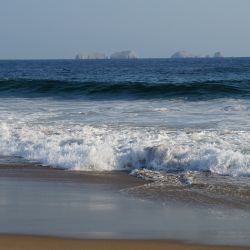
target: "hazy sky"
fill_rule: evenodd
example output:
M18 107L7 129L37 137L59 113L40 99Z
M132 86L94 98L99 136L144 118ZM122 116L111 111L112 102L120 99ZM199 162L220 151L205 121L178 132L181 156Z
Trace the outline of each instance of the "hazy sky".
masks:
M186 50L198 54L210 54L220 50L225 56L250 56L250 0L0 0L0 59L18 59L73 58L77 52L89 52L98 51L107 53L127 49L135 49L141 57L168 57L178 50Z

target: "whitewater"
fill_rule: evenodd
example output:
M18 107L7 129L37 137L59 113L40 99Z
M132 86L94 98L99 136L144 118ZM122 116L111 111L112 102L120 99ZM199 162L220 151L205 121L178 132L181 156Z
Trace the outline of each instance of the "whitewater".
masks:
M225 59L221 61L210 60L185 62L179 61L157 61L123 62L79 62L68 61L50 62L1 62L0 87L0 153L2 157L10 157L51 167L82 171L117 171L124 170L133 174L142 169L156 173L176 173L207 172L235 177L250 175L250 109L249 88L250 74L246 67L250 61L241 60L229 61ZM199 73L199 68L206 72ZM241 73L243 63L245 67Z
M1 103L0 147L1 155L21 157L27 160L49 166L63 168L71 170L94 171L101 171L145 169L169 172L208 171L219 174L235 176L246 176L250 174L250 130L241 130L234 123L246 125L246 120L241 118L244 113L248 113L247 105L239 102L230 101L218 110L218 103L211 102L209 108L207 103L189 103L189 108L182 101L178 103L165 101L165 105L161 102L150 103L146 102L96 102L88 103L80 101L75 102L71 101L38 100L34 104L32 100L16 99L14 103L7 99ZM198 105L200 114L193 113ZM206 118L200 119L203 114L207 111ZM7 111L4 103L8 104Z

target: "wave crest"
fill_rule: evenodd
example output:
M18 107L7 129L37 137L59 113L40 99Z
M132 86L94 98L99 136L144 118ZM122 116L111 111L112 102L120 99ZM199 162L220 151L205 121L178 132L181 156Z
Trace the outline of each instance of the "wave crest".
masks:
M173 98L177 97L190 98L218 98L227 96L246 97L250 97L250 81L238 81L234 80L228 81L224 80L218 81L208 81L184 83L161 83L139 82L133 82L129 81L125 82L103 82L87 81L83 82L50 80L34 80L16 79L10 80L2 79L0 82L0 95L13 96L46 97L67 97L71 98L73 97L110 98L147 98L151 99L156 98Z
M0 127L0 151L6 155L13 155L22 157L28 160L36 161L43 164L73 170L96 171L126 170L130 171L143 168L156 171L160 170L167 172L208 171L218 174L236 176L246 176L250 175L250 136L249 132L196 131L181 131L177 132L165 130L149 129L114 128L85 126L81 128L77 126L69 130L65 127L60 127L28 126L16 127L11 124L2 123Z

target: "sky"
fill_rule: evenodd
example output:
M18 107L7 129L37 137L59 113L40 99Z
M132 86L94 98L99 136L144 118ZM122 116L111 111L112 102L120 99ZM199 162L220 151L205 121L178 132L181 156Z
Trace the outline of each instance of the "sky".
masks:
M220 51L226 56L250 56L250 0L116 0L0 0L0 59L63 59L74 58L78 52L103 52L108 55L117 51L131 49L135 50L140 57L147 58L151 57L158 58L170 57L175 51L186 50L192 53L200 55L212 54L216 51Z

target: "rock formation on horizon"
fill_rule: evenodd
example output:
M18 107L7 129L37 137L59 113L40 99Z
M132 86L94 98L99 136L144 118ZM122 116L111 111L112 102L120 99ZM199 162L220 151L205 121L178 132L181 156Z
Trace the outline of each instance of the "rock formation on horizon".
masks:
M203 56L199 55L195 55L189 52L185 51L179 51L175 53L170 57L173 58L210 58L210 55ZM216 58L222 58L223 56L221 52L216 52L213 57Z
M214 54L214 58L222 58L223 56L221 52L217 52Z
M199 56L196 56L186 51L179 51L175 53L170 57L173 58L195 58Z
M129 51L124 51L118 52L111 54L110 59L137 59L138 57L135 51L131 50L127 50Z
M103 59L107 59L107 56L103 53L96 52L92 53L80 53L76 55L75 59L78 60L88 60Z

